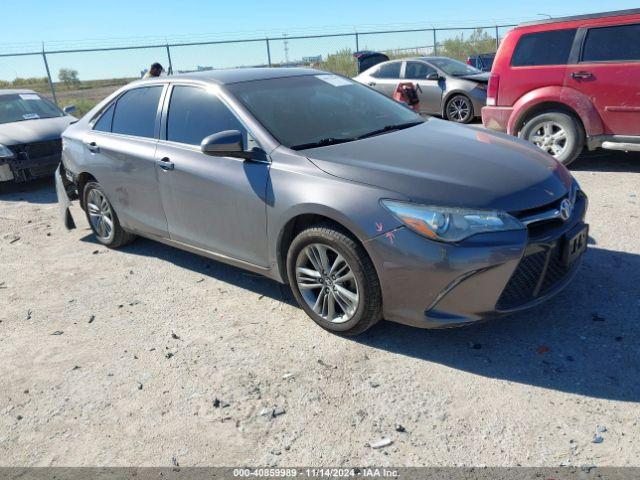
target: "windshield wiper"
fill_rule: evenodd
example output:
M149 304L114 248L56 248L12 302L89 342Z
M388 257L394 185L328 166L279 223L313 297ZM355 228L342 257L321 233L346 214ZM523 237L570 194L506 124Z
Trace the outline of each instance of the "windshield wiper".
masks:
M356 138L339 138L329 137L316 141L303 144L296 145L289 147L293 150L301 150L332 145L353 141L358 139Z
M424 123L423 121L414 121L406 123L393 125L388 125L380 129L369 132L360 136L356 138L358 139L367 138L383 134L388 132L400 130L408 128Z

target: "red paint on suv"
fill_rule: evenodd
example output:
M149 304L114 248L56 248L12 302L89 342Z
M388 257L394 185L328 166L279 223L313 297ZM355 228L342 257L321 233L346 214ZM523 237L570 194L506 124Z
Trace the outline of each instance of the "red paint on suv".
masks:
M482 111L483 122L486 127L522 137L536 144L565 165L574 160L586 145L590 149L601 147L618 150L640 150L640 9L629 10L546 20L520 25L507 34L497 52L488 86L487 105Z

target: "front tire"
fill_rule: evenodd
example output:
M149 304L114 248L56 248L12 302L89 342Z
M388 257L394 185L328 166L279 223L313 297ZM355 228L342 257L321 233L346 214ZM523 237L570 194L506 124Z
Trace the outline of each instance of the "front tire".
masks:
M467 124L473 121L475 115L472 101L466 95L458 94L448 100L445 106L445 119L458 123Z
M135 235L126 232L121 226L117 216L113 208L101 186L96 182L88 182L83 189L83 197L86 216L90 226L98 242L110 248L119 248L129 243L135 239Z
M566 166L573 162L583 150L585 139L585 134L583 128L572 116L560 111L550 111L536 115L527 121L520 132L519 136L527 140L553 156L556 160Z
M287 256L287 270L289 282L294 295L301 308L319 325L326 330L344 335L356 335L368 329L380 320L382 315L382 299L380 285L375 269L364 248L349 235L329 224L323 224L306 229L296 236L289 248Z

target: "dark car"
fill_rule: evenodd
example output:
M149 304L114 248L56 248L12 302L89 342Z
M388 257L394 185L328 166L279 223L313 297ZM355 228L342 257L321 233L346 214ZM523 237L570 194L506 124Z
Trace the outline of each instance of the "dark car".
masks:
M495 53L487 53L485 54L480 54L469 56L467 59L467 64L485 72L490 72L495 58Z
M61 134L75 118L69 115L75 108L69 107L64 111L45 98L30 90L0 90L0 185L4 182L23 182L45 176L51 176L60 162L61 150Z
M586 246L586 198L569 172L552 158L527 142L419 115L387 97L350 79L310 69L238 69L134 82L115 93L64 132L63 163L55 181L64 218L70 225L69 202L78 197L97 240L110 248L122 247L139 235L246 269L290 285L299 305L321 327L344 334L361 333L382 318L421 327L450 327L517 311L539 304L561 290L574 276Z

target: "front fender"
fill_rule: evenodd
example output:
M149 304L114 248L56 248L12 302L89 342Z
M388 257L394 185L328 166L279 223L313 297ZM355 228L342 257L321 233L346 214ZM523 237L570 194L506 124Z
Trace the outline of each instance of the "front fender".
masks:
M507 132L511 135L517 135L519 128L529 112L538 105L545 103L557 103L564 104L575 112L581 120L586 132L587 136L603 134L604 130L601 118L595 107L589 98L585 95L577 90L571 88L560 86L550 86L533 90L522 96L513 106L513 113L510 117L507 127Z

